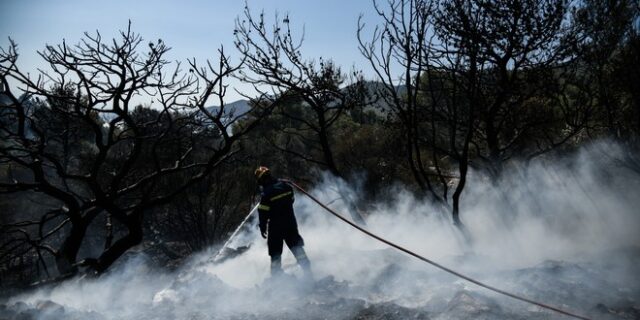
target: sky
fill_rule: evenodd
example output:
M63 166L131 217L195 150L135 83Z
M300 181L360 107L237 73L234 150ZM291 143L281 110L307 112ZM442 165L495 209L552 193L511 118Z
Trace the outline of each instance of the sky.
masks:
M159 0L112 0L108 1L86 0L0 0L0 46L7 48L9 36L18 43L20 56L17 64L23 69L35 71L37 66L45 66L36 52L43 49L46 44L59 44L65 39L67 43L77 43L85 32L93 33L98 29L104 38L111 38L126 27L130 19L132 23L132 30L140 34L147 41L161 39L173 49L168 56L171 60L185 61L192 58L202 61L208 58L215 60L217 49L223 44L226 52L235 58L239 56L233 44L233 30L236 17L243 13L245 2L241 0L185 0L181 1ZM357 48L356 33L358 16L362 13L368 26L376 23L370 0L324 0L320 1L302 0L249 0L248 5L255 14L264 9L266 19L273 21L276 11L282 16L288 12L292 27L300 36L303 25L305 29L305 42L302 53L308 58L331 58L346 71L353 66L365 70L367 66ZM229 94L228 101L239 100L240 94Z

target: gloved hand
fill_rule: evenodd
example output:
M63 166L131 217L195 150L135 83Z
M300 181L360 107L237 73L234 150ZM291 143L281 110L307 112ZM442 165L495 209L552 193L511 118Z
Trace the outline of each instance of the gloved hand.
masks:
M265 239L267 238L267 230L266 226L259 225L260 232L262 237Z

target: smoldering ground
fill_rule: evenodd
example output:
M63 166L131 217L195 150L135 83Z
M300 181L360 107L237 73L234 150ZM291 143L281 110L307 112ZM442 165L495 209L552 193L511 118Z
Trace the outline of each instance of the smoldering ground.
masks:
M375 203L367 218L367 229L433 260L502 289L597 319L640 319L640 284L637 267L640 263L640 175L624 167L622 149L610 143L597 143L566 157L510 165L501 179L495 183L483 174L473 173L463 199L462 217L470 237L467 241L451 223L448 214L398 187L387 190L386 202ZM253 224L239 234L231 246L252 245L246 252L216 265L210 261L217 248L193 257L181 270L170 273L154 269L141 253L98 279L73 279L58 285L8 299L0 311L0 318L79 319L460 319L560 319L564 317L531 305L490 292L388 248L329 215L303 195L297 193L295 207L314 273L314 281L302 281L293 256L285 249L283 263L289 276L276 280L269 279L269 262L266 246ZM338 211L346 214L335 180L327 179L311 192Z

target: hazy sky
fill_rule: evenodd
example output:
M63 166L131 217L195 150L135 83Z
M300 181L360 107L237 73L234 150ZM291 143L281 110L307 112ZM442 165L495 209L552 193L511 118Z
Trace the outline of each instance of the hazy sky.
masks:
M234 19L243 12L244 0L186 0L180 1L158 0L111 0L107 1L85 0L0 0L0 46L7 47L9 36L19 44L19 65L26 70L43 65L36 52L44 48L45 44L59 44L64 38L69 43L77 43L85 31L94 32L98 29L104 37L112 38L118 30L126 28L128 21L132 20L132 28L146 40L163 39L172 49L168 58L182 61L194 57L200 60L215 57L216 49L221 45L225 45L225 51L237 57L233 43ZM366 21L374 17L370 0L249 0L249 6L256 13L264 9L266 17L272 22L275 12L289 13L292 25L300 33L304 24L306 31L303 53L307 58L319 57L332 58L347 71L353 65L361 69L367 68L357 49L356 38L357 18L364 13ZM240 98L234 94L229 101Z

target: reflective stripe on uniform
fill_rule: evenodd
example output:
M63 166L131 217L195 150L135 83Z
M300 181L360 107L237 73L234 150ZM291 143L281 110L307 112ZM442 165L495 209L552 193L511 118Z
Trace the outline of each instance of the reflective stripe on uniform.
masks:
M263 210L266 211L270 210L270 207L266 205L262 204L261 203L258 207L259 210Z
M270 201L274 201L282 198L289 195L291 195L294 193L291 191L287 192L286 192L278 195L271 198Z

